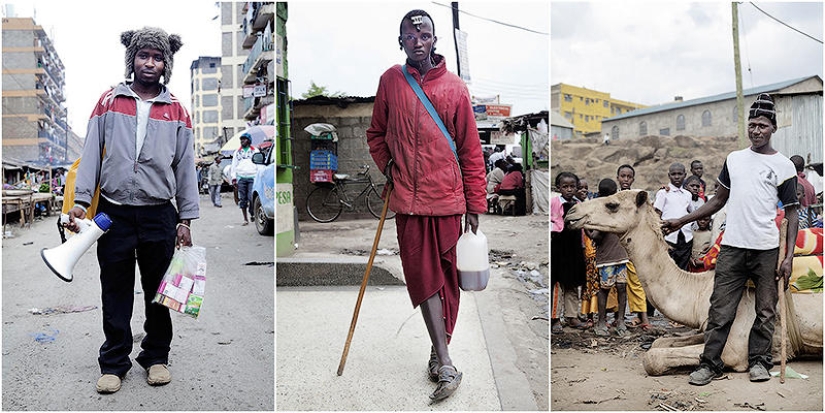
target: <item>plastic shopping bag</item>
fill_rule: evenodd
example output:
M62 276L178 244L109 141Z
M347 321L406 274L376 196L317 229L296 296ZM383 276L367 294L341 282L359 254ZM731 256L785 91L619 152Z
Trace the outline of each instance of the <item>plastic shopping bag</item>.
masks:
M206 263L206 251L204 247L193 246L191 247L183 247L175 251L170 264L159 286L156 294L152 302L160 304L178 312L197 318L198 317L204 294Z

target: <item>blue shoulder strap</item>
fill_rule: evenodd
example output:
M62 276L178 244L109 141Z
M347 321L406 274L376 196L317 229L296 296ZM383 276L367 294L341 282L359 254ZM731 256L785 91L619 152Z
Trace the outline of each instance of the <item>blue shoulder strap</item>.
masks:
M444 136L447 140L458 162L458 158L455 144L441 119L430 101L420 86L410 74L407 70L407 65L402 65L402 71L408 83L424 106L441 131Z

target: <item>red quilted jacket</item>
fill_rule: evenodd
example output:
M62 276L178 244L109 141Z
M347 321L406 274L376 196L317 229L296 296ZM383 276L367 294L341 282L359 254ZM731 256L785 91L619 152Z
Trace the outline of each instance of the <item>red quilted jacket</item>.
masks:
M468 90L460 78L447 71L443 56L436 55L437 66L427 73L423 80L416 69L408 67L409 72L426 93L454 140L460 162L460 169L447 141L404 77L401 65L395 65L381 76L376 98L370 127L366 132L370 153L379 169L383 171L391 158L395 161L392 170L394 185L389 207L398 214L442 216L470 213L482 214L486 211L486 188L485 169L481 145Z

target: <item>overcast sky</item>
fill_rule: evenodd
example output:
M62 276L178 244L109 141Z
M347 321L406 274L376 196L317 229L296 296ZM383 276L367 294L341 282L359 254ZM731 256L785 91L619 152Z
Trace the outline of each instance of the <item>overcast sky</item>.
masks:
M563 83L610 93L612 98L650 105L667 103L680 95L686 100L735 91L731 4L727 2L640 2L622 1L590 3L552 2L551 10L551 84ZM760 12L749 3L741 3L739 7L739 25L743 88L755 87L797 78L818 75L822 78L823 64L823 45L780 24ZM799 30L819 39L823 39L823 3L782 3L756 2L759 8Z
M351 96L375 96L380 75L394 64L403 64L406 56L397 43L401 18L410 10L423 9L433 17L437 38L436 51L446 57L448 70L456 73L455 47L452 32L452 13L448 1L438 1L448 7L431 2L319 2L299 1L289 3L289 18L287 22L289 77L292 83L292 95L299 99L309 88L311 80L333 92L341 91ZM513 115L549 110L549 36L503 26L461 13L459 19L460 28L467 33L471 81L470 92L480 96L501 95L501 102L513 104ZM549 1L531 2L459 2L459 9L479 16L517 25L549 34Z
M125 63L125 47L119 42L122 31L139 29L145 26L159 27L171 34L179 34L184 45L175 55L173 71L169 85L170 91L190 110L191 102L189 66L200 56L221 56L220 18L211 20L221 12L213 1L194 0L182 1L171 1L143 0L135 2L109 1L92 1L38 0L12 2L17 17L34 17L37 24L41 25L51 39L64 66L66 81L64 91L70 124L76 134L84 137L88 119L100 95L106 90L124 79Z

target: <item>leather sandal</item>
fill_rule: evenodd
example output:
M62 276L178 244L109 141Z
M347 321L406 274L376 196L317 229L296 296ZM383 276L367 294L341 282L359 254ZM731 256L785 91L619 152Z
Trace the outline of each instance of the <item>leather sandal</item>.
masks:
M435 383L437 383L439 380L438 368L439 362L435 349L431 347L431 351L430 358L428 362L428 372L429 380Z
M458 372L454 366L446 365L438 369L438 385L435 391L430 395L430 399L434 402L442 400L453 394L460 384L463 376L463 373Z

